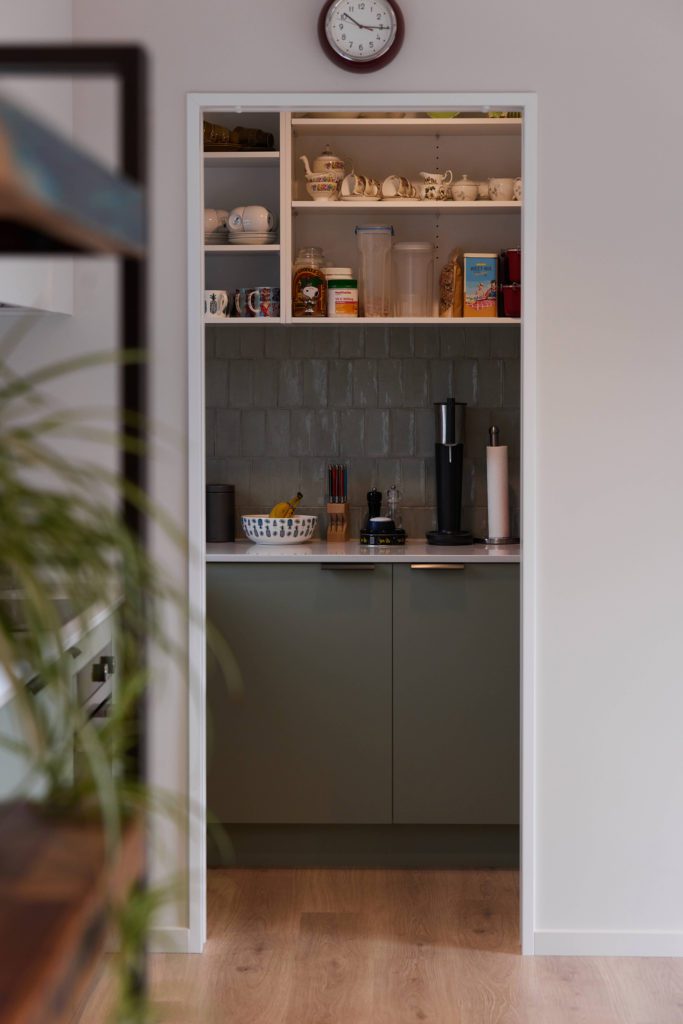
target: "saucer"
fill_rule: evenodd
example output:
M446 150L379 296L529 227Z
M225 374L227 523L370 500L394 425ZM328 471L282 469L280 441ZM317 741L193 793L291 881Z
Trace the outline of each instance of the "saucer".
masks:
M380 201L381 196L347 196L341 195L340 197L341 201L362 202L368 202Z

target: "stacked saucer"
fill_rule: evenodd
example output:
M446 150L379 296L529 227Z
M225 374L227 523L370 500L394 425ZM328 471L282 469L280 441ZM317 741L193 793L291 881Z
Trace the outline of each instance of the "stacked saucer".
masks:
M235 245L266 245L275 244L277 240L277 231L265 231L267 232L242 230L234 231L230 230L228 233L228 243Z
M210 232L205 232L204 237L204 241L205 245L228 245L230 238L230 232L224 228L220 228Z

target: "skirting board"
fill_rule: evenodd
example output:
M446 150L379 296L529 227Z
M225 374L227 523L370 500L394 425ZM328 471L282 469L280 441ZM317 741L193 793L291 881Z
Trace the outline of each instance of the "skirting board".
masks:
M537 930L534 934L534 955L554 956L597 956L620 957L683 957L683 932L634 932Z
M151 929L148 942L148 952L153 953L191 953L190 928L168 926Z

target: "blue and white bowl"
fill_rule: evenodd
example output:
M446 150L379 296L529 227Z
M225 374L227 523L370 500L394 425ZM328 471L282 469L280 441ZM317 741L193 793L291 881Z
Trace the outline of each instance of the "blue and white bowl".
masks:
M244 533L247 539L258 544L296 544L303 543L311 539L314 533L318 517L314 515L300 515L284 518L276 518L260 515L243 515L241 519Z

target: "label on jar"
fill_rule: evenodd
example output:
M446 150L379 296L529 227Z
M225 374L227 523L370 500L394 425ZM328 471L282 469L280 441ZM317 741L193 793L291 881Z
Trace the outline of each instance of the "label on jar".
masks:
M358 289L354 280L348 281L328 281L328 317L358 317Z
M301 268L295 273L293 281L293 313L295 317L302 317L306 316L317 317L325 317L327 286L321 271L313 268Z

